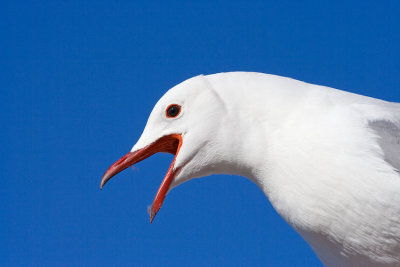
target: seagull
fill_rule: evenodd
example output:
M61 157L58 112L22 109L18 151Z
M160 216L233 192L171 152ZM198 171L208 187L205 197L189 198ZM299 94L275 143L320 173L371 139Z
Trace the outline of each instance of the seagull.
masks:
M234 174L248 178L261 189L279 214L310 246L325 266L400 266L400 103L392 103L323 86L315 85L284 77L254 72L228 72L193 77L173 87L157 102L151 113L141 136L130 152L114 163L105 173L101 181L100 188L116 174L158 152L173 153L174 158L158 190L150 210L150 223L155 218L169 190L191 179L217 174Z

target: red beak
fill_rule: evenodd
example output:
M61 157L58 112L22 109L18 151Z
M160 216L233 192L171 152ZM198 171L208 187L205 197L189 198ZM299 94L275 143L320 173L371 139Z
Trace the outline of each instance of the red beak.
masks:
M101 179L100 189L114 176L120 172L133 165L151 156L156 153L161 152L171 153L175 156L169 168L167 173L160 186L158 190L152 205L150 212L150 222L152 222L157 213L161 207L171 184L175 175L179 172L179 168L175 169L174 168L176 157L182 144L182 136L179 134L171 134L173 135L164 136L147 146L137 151L128 153L113 164L108 169L103 176L102 181Z

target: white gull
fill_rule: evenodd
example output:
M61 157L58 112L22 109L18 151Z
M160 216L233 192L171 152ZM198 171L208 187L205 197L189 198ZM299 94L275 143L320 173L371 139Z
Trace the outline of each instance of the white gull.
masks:
M400 266L400 104L393 103L282 77L258 73L242 72L231 72L204 76L200 75L187 80L169 90L158 102L151 113L144 131L132 150L109 168L101 181L101 187L113 176L124 169L158 152L168 152L176 155L155 197L150 214L152 220L160 208L167 193L174 187L188 180L213 174L237 174L248 178L259 186L277 211L308 243L325 266Z

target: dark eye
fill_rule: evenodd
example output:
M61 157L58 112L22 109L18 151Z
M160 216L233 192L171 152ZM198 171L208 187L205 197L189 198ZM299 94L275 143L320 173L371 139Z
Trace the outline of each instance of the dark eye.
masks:
M176 104L173 104L169 106L168 107L166 111L166 116L170 118L174 118L178 116L181 110L181 107L180 106Z

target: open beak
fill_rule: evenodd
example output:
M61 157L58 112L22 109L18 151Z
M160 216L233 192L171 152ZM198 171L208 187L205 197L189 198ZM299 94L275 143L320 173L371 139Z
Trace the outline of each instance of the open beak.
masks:
M156 153L161 152L171 153L175 156L157 192L150 210L150 222L152 222L157 213L161 207L171 184L175 176L179 172L179 168L174 168L175 161L182 143L182 136L179 134L173 134L171 135L163 136L156 141L145 147L136 151L128 153L110 166L104 174L100 184L100 189L114 176L120 172L133 165L151 156Z

